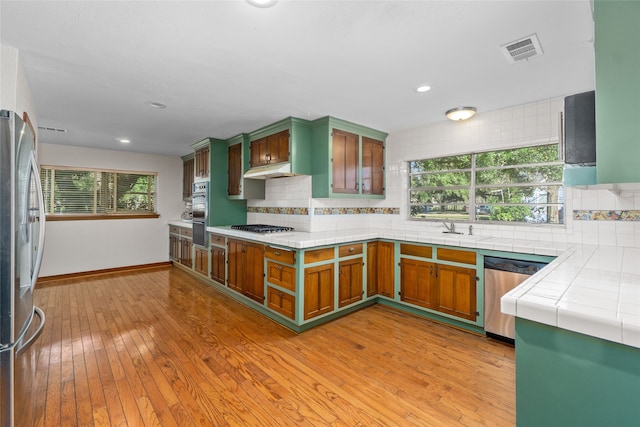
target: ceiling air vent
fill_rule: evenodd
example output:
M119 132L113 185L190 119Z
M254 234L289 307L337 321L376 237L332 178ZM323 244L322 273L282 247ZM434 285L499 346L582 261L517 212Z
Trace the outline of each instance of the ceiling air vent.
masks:
M536 34L531 35L501 46L501 50L502 50L509 63L515 63L536 56L542 55L543 52Z
M67 131L67 129L57 128L52 127L38 126L38 129L43 130L57 132L66 133Z

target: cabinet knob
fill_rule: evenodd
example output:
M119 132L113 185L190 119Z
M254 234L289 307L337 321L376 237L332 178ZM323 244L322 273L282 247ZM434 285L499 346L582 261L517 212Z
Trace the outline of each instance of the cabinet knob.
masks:
M279 256L282 254L278 251L275 251L274 254L275 256Z
M352 252L356 251L355 250L355 249L356 248L352 247L347 251Z

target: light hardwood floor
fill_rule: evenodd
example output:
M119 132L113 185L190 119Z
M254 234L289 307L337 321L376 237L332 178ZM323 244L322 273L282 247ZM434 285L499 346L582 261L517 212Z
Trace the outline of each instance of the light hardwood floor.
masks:
M178 269L172 268L140 272L113 274L88 279L76 279L37 289L34 297L47 315L45 330L34 346L36 377L35 410L39 426L140 426L149 425L174 426L444 426L460 425L510 426L515 424L515 376L513 347L379 305L375 305L298 335L246 307Z

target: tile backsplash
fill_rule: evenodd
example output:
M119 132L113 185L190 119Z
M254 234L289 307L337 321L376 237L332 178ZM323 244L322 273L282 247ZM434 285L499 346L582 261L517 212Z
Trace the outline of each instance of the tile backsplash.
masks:
M408 161L467 152L558 142L559 114L564 106L562 97L486 113L478 114L469 122L440 122L413 129L389 133L386 147L386 199L311 199L312 176L298 176L266 180L265 200L249 200L247 219L248 223L267 223L293 227L299 231L327 231L371 227L377 227L395 230L440 232L444 230L442 223L429 221L413 221L408 219ZM640 247L640 183L636 183L610 189L605 186L581 187L566 187L565 192L565 225L522 225L473 223L473 234L515 239ZM460 230L467 232L467 224L461 224Z

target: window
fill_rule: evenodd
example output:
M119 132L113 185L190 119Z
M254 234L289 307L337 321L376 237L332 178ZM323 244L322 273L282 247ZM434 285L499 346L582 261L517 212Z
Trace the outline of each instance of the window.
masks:
M534 223L563 224L563 164L559 155L558 144L544 145L436 158L409 162L410 180L409 199L410 219L418 219Z
M88 169L76 169L61 167L41 166L41 178L44 195L45 211L47 215L47 220L66 219L98 219L113 218L158 217L155 206L156 192L155 194L157 173L115 171Z

